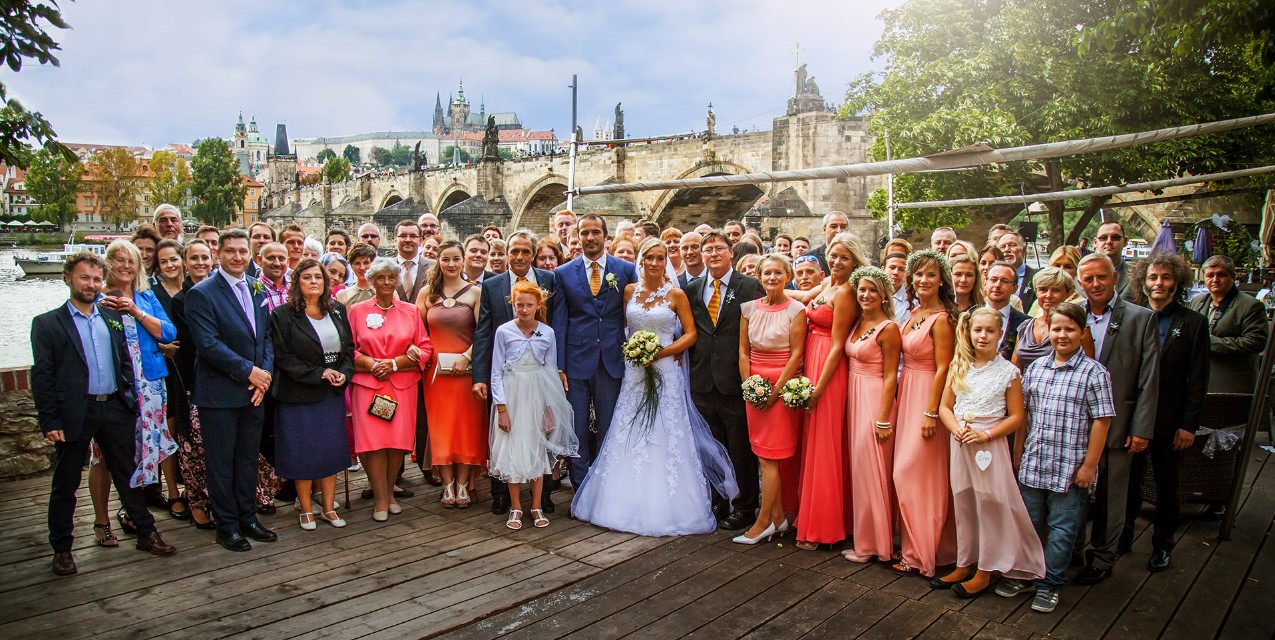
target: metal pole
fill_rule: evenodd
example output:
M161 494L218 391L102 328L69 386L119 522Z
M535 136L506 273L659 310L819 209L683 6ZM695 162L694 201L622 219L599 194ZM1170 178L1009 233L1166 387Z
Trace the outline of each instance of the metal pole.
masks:
M575 190L575 167L578 141L577 130L577 94L578 86L577 75L573 73L571 89L572 93L571 141L569 152L568 189L566 196L566 206L568 210L573 210L573 205Z
M888 214L888 220L887 239L893 239L894 215L895 208L894 203L893 173L888 173L887 178ZM892 161L892 152L890 138L890 134L887 128L884 133L887 157L887 161Z

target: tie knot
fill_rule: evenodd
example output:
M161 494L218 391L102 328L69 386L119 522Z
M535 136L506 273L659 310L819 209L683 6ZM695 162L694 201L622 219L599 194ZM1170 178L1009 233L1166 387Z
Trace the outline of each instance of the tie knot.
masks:
M414 266L414 261L412 260L407 260L403 263L405 267L410 268Z
M719 287L722 285L722 281L716 278L713 282L715 287Z

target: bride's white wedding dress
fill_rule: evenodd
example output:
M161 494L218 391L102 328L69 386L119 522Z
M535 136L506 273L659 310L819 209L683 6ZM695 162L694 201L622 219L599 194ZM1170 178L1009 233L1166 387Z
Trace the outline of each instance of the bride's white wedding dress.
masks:
M572 516L599 526L649 536L700 534L715 531L718 526L711 509L711 486L727 494L736 493L732 469L724 448L708 433L707 426L691 402L684 368L669 356L651 364L662 376L658 409L650 424L639 423L638 415L645 388L644 368L626 363L625 374L610 428L598 455L572 501ZM666 284L647 298L639 284L626 308L627 334L645 330L657 334L661 345L671 344L681 332L680 322L667 297L673 285Z

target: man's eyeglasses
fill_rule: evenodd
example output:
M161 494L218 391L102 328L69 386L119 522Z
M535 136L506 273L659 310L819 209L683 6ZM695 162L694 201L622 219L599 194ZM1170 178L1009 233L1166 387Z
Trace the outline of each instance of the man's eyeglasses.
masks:
M1096 241L1111 242L1118 241L1124 238L1123 236L1118 234L1114 234L1112 235L1104 235L1096 237Z
M712 245L714 246L702 247L700 252L708 254L723 253L731 251L729 248L724 246L718 245Z
M360 237L362 239L375 239L380 237L379 234L371 233L366 234L361 234Z

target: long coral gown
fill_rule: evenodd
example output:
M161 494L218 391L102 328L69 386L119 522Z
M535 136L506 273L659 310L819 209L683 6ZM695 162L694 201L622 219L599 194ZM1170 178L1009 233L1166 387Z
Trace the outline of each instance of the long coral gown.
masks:
M848 415L850 464L855 474L852 490L854 545L854 555L887 560L892 557L894 523L897 516L892 477L894 458L894 436L882 443L876 439L876 422L879 418L884 384L884 357L878 338L887 325L894 325L894 321L886 320L878 324L868 336L847 343L845 350L848 358ZM892 410L890 421L896 412Z
M431 362L431 367L425 372L424 402L429 421L430 460L433 465L465 464L486 466L488 459L488 422L487 403L472 396L472 375L433 374L435 364ZM436 354L461 353L469 349L473 343L476 321L473 307L457 301L473 285L467 285L452 297L454 306L448 307L444 304L447 298L441 298L426 310L426 322Z
M842 359L823 394L807 413L801 455L801 474L799 490L799 506L796 523L799 539L805 542L825 544L837 543L845 539L850 511L850 491L849 460L846 448L846 416L847 368ZM816 385L831 349L833 308L824 304L813 304L807 311L808 330L805 354L805 375Z
M953 563L956 557L949 474L949 440L936 420L935 435L927 439L922 436L921 425L931 399L932 387L936 373L935 349L931 334L932 325L941 318L946 322L947 313L942 312L931 315L917 327L910 321L902 336L903 365L897 407L893 479L899 510L902 560L928 577L933 577L937 567Z

